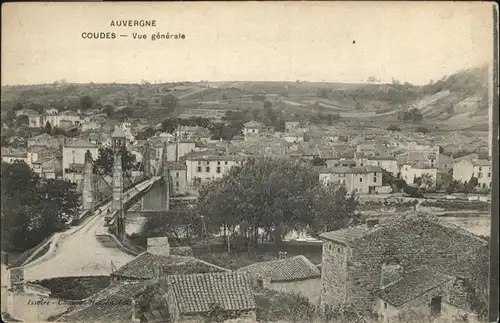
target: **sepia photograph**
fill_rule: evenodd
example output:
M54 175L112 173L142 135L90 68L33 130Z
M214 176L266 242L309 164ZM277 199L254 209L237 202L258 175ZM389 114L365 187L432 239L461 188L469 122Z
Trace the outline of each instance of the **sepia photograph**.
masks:
M498 7L492 2L389 1L141 2L11 2L2 5L1 72L1 316L2 322L219 323L480 323L499 322L498 232Z

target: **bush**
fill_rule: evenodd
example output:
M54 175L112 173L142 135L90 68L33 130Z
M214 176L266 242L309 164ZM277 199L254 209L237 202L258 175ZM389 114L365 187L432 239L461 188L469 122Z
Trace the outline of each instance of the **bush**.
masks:
M111 281L110 276L91 276L87 277L62 277L46 279L33 282L51 290L51 297L72 300L81 300L91 296L110 285Z
M391 125L386 129L389 131L394 131L398 132L401 131L401 128L395 125Z

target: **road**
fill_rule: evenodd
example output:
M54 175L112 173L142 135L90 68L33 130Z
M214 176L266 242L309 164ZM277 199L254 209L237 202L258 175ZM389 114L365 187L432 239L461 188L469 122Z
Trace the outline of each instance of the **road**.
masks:
M111 246L106 246L98 240L98 235L107 231L104 225L104 216L106 211L110 206L110 202L100 208L93 217L79 227L73 228L62 234L53 252L24 267L25 280L30 281L56 277L92 276L101 275L108 275L112 272L111 265L111 261L117 269L135 258ZM140 184L126 192L125 197L129 194L132 196L138 190L143 190L153 183L159 177L155 177Z

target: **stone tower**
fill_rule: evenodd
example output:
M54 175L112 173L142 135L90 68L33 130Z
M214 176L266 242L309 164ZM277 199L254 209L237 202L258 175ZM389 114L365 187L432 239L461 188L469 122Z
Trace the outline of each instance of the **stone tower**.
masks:
M82 206L84 211L91 210L93 207L93 174L92 155L88 149L85 155L84 168L83 188L83 192L82 196L83 200Z
M116 211L116 235L118 239L122 240L125 231L124 222L123 195L123 180L122 161L122 157L121 153L124 148L125 150L125 135L123 131L120 127L116 127L112 135L112 145L114 156L113 172L112 185L112 210Z
M168 161L167 163L168 158L167 143L165 142L163 147L162 158L162 175L163 179L162 194L162 210L167 211L169 210L170 204L170 173L168 167Z
M150 157L150 153L148 141L146 139L145 148L144 146L143 161L144 171L143 171L145 179L151 177L151 172Z

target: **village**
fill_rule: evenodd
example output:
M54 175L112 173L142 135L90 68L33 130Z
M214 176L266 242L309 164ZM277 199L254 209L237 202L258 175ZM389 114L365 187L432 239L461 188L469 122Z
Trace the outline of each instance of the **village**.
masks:
M410 103L380 117L379 106L348 110L334 90L302 93L303 84L259 84L252 86L269 89L251 92L222 84L195 83L160 85L145 83L135 86L136 98L130 99L133 87L127 86L128 103L87 96L60 102L43 97L73 91L77 85L58 83L30 90L32 98L2 111L2 167L24 167L42 183L68 183L79 201L60 229L48 233L21 255L3 251L2 313L15 320L122 322L290 322L313 322L321 319L330 322L416 322L428 317L457 322L478 322L486 310L487 270L491 179L491 147L482 132L436 130L437 126L420 122L431 106L435 110L455 99L455 108L468 104L473 112L483 102L478 93L466 98L444 91ZM319 189L326 198L340 194L349 211L340 211L338 199L326 205L312 205L317 218L293 220L282 214L280 224L271 221L270 228L245 226L247 212L233 200L244 198L238 190L223 191L235 183L240 183L267 169L273 169L259 181L262 189L281 190L301 196L296 190ZM92 92L105 91L107 85L84 85ZM315 182L300 187L301 176L313 176ZM271 212L290 212L301 203L287 208L271 207ZM271 193L264 204L271 203L283 193ZM58 258L67 265L55 265ZM157 118L167 115L162 123Z

